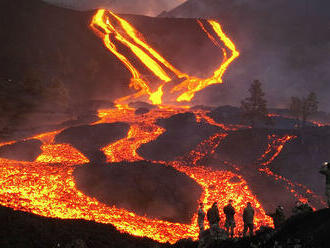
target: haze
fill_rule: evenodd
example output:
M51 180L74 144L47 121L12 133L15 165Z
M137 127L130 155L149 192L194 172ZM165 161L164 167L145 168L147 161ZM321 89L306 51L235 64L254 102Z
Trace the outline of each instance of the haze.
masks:
M63 6L75 9L82 10L86 10L100 8L108 8L117 13L134 14L146 15L151 16L155 16L159 14L163 11L169 10L185 2L185 0L43 0L45 1L59 6Z

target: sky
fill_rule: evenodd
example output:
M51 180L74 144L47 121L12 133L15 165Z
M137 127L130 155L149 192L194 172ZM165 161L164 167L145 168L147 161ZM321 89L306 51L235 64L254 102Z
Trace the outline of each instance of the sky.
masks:
M162 11L166 11L172 9L186 1L187 0L43 0L47 2L54 4L63 6L64 5L71 8L75 9L84 10L100 8L101 7L108 8L117 13L132 14L137 14L151 16L155 16L159 15Z

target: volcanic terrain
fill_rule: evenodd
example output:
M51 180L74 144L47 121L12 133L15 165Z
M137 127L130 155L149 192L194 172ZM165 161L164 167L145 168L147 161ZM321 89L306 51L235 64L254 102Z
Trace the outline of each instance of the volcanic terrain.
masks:
M47 132L42 131L37 135L22 135L19 139L10 135L0 143L0 205L54 219L80 219L113 225L118 231L164 243L174 243L183 238L198 239L197 212L198 202L203 202L206 210L217 200L220 209L231 199L235 202L237 227L235 235L239 235L243 230L242 213L247 201L251 202L255 210L255 223L257 230L262 226L273 226L272 220L266 213L273 210L277 204L283 204L288 211L296 200L309 201L316 210L327 206L321 193L322 179L317 175L318 165L325 157L328 146L328 127L317 127L313 124L301 130L293 129L289 118L283 117L283 121L271 128L252 128L240 120L238 110L230 110L230 118L217 109L210 113L210 108L185 106L201 90L210 85L222 83L225 73L235 74L235 70L231 69L239 55L234 43L216 21L185 19L155 18L127 15L118 15L104 9L93 12L77 12L52 6L39 1L6 0L1 2L0 9L3 18L1 34L6 40L0 50L2 57L0 74L7 79L24 80L23 71L37 68L43 76L39 79L46 82L50 76L60 77L70 90L72 101L82 107L94 97L111 97L112 103L89 106L96 111L81 123L79 119L64 122ZM13 155L7 150L12 149L19 153L22 146L33 153ZM314 175L305 183L306 176L297 173L302 168ZM314 138L327 134L321 138L324 147L318 147ZM317 156L305 158L316 151ZM302 148L305 153L296 155ZM78 220L84 226L86 222ZM9 27L8 20L13 20Z

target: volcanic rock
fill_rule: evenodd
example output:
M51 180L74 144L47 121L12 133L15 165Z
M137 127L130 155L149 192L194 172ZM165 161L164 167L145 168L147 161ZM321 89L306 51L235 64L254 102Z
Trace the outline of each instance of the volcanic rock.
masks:
M300 132L295 139L285 145L282 151L279 155L269 166L273 171L293 181L303 184L322 195L324 194L325 182L324 176L319 173L319 169L324 161L329 161L330 157L329 155L330 147L330 127L311 128L311 127L300 130Z
M274 242L283 247L329 247L329 240L330 218L330 209L322 209L322 210L310 213L303 214L296 216L292 217L286 221L281 229L277 232L275 234L270 241L266 243L264 247L274 247Z
M135 114L136 114L140 115L148 113L150 110L147 108L138 108L137 110L136 108Z
M144 102L140 101L136 101L138 102L131 102L129 103L129 107L135 108L137 109L141 108L150 110L153 109L157 108L157 106Z
M242 112L239 108L227 105L228 106L221 106L215 109L208 114L208 115L218 123L229 124L242 124L242 120L241 115L242 117Z
M266 129L246 129L238 131L230 132L229 134L223 141L216 151L218 158L219 156L222 160L240 164L247 164L256 163L257 159L266 151L268 143L268 139L267 138L271 131Z
M302 96L302 88L307 91L316 91L322 109L329 111L328 97L330 88L321 82L328 82L330 77L328 61L324 52L327 48L330 35L327 31L330 20L329 10L330 2L322 0L309 1L307 5L305 1L297 0L251 0L247 1L239 0L228 1L222 0L188 0L176 8L162 15L164 17L189 18L202 18L219 20L224 29L235 44L240 53L240 57L230 66L225 78L226 84L208 87L200 97L196 96L195 100L208 104L212 104L216 101L227 104L240 102L246 95L249 82L258 77L266 87L267 102L271 105L285 105L291 96ZM316 68L311 72L309 68ZM310 85L311 79L314 83Z
M105 162L105 155L100 150L101 148L114 142L125 137L126 137L130 126L126 123L116 122L118 123L90 125L85 125L74 127L68 128L63 131L55 137L55 143L59 144L64 143L70 144L80 151L85 155L92 161L97 162Z
M96 167L86 166L76 169L73 174L77 185L77 188L89 196L94 197L100 201L110 206L114 205L118 208L123 208L136 213L141 216L146 215L150 217L174 222L189 223L197 207L197 203L201 193L201 189L199 185L186 175L170 167L145 161L131 163L127 162L115 163L108 166Z
M30 140L19 142L17 142L13 144L7 145L0 147L0 157L3 158L20 161L26 161L33 162L42 152L41 148L42 142L36 139L32 139Z
M330 148L330 127L315 128L310 127L297 130L253 129L241 130L227 133L228 135L217 149L214 157L218 164L225 161L235 165L239 168L239 172L247 182L249 187L259 200L266 211L273 211L279 204L285 207L289 213L295 201L295 197L290 190L286 180L298 185L303 185L320 195L324 195L325 178L318 172L322 162L329 160L328 152ZM281 151L267 167L276 175L284 179L279 179L266 173L259 172L259 168L266 168L260 164L266 161L274 155L275 149L271 152L267 159L260 159L268 148L270 135L276 135L276 137L282 137L286 135L294 136L290 141L286 142ZM324 206L317 196L315 199L315 194L306 190L304 187L296 186L295 191L299 192L307 198L314 207L319 208Z
M28 248L45 247L50 248L57 247L64 248L68 247L72 248L77 246L65 246L70 244L74 245L86 243L87 247L107 248L111 247L118 248L143 248L168 247L161 244L148 238L140 238L124 233L119 232L112 224L104 224L78 219L68 219L48 218L33 214L19 211L0 206L0 248Z
M286 130L289 129L296 129L296 125L303 126L303 125L308 126L316 126L312 122L308 122L304 123L301 121L297 120L293 117L291 117L290 111L285 109L270 109L269 112L274 115L271 116L272 125L268 125L263 121L257 121L255 125L259 128L263 128L282 129ZM228 105L224 106L221 106L208 113L208 115L217 122L229 125L250 125L247 121L242 118L242 112L240 108ZM314 116L319 116L322 112L319 114Z
M198 144L212 135L217 132L221 132L223 130L221 129L203 122L200 123L196 122L195 114L189 113L183 114L178 114L171 117L167 119L160 119L157 124L165 128L166 132L159 136L158 139L143 145L138 149L138 153L142 155L145 159L154 160L174 160L176 156L181 156L195 148Z

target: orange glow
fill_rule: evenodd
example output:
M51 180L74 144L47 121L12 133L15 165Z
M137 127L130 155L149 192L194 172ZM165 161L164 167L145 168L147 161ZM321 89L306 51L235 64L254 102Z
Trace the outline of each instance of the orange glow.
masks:
M207 22L218 37L233 54L228 59L225 51L224 60L220 67L215 71L213 76L207 79L198 79L181 72L168 62L157 52L146 43L139 32L125 20L107 10L99 10L92 19L91 27L103 41L106 48L118 58L132 74L130 86L137 90L135 94L115 100L117 109L101 109L97 112L100 120L92 124L122 122L126 122L131 126L126 137L102 148L108 162L134 161L145 160L142 156L137 153L138 148L143 144L153 141L167 130L155 124L159 118L168 118L176 114L190 112L194 113L197 121L220 127L224 130L214 134L203 141L194 149L170 162L158 161L152 162L166 164L187 175L200 185L203 191L199 201L204 202L206 211L217 200L222 218L222 228L224 218L222 208L230 198L234 200L234 206L237 212L236 219L237 226L235 230L237 235L241 233L243 228L242 213L246 203L250 201L256 210L255 222L257 229L262 225L273 225L271 218L266 215L262 206L243 177L237 172L207 168L206 160L214 154L216 149L221 147L221 142L228 136L227 132L249 127L236 125L229 126L215 122L204 110L191 110L189 106L178 107L161 105L147 113L142 115L135 115L135 108L130 108L126 102L146 95L155 104L162 104L163 87L170 80L167 70L186 80L171 90L180 93L178 101L190 101L195 93L209 85L222 82L222 77L228 66L239 54L236 50L235 46L223 32L220 25L214 21ZM84 219L114 225L119 231L142 237L148 237L160 242L168 242L173 243L183 238L198 239L197 213L192 219L190 224L184 224L168 222L137 215L133 212L104 204L91 197L87 196L77 189L73 176L74 169L89 162L83 154L68 144L54 144L55 136L61 132L60 130L31 137L42 141L42 154L33 162L23 162L0 159L0 204L14 209L54 218ZM119 52L116 46L116 42L129 48L152 73L162 81L160 85L151 87L127 58ZM267 169L268 161L276 159L286 143L295 137L290 136L282 137L272 136L267 150L260 160L263 169L271 174ZM203 32L208 32L205 26ZM116 27L115 22L120 22Z
M113 224L118 230L139 236L148 237L161 242L169 242L173 243L182 238L191 237L196 240L198 236L198 228L195 215L190 224L173 223L139 216L132 212L103 204L77 190L72 174L75 167L89 162L81 153L69 145L63 144L54 144L54 138L59 131L39 135L34 137L41 139L44 143L42 147L43 153L33 163L13 161L0 159L1 186L0 191L0 204L15 209L29 212L44 216L56 218L65 218L93 220L99 222ZM234 205L238 211L236 235L242 232L242 210L246 201L252 202L256 209L256 226L267 225L272 225L272 221L265 213L257 199L251 192L245 180L240 175L227 171L216 171L204 166L205 158L212 155L217 147L221 146L221 141L226 137L225 133L215 134L204 141L189 153L167 164L192 178L202 187L203 191L200 201L204 202L207 209L214 201L218 201L221 208L229 199L234 199ZM184 107L180 108L167 106L160 109L154 109L143 115L135 115L135 109L129 108L123 105L118 105L118 109L100 110L98 115L101 119L98 123L110 123L120 121L128 122L131 126L127 137L103 148L109 162L136 161L144 159L136 151L142 144L150 142L166 131L154 123L160 118L167 118L175 114L189 112L189 108ZM201 111L196 111L195 116L200 115ZM162 160L153 162L164 163Z
M157 105L162 104L162 99L163 93L162 89L164 85L172 80L166 71L166 69L173 73L179 78L184 78L184 81L170 90L171 93L177 92L181 95L175 99L179 102L186 101L190 102L197 92L213 84L222 83L222 77L228 67L240 54L233 43L222 30L220 24L215 21L207 21L212 28L218 39L224 44L225 48L221 47L219 42L207 31L200 20L198 23L214 44L222 50L224 59L222 63L210 78L202 79L194 77L182 72L171 64L147 43L143 37L132 25L122 18L107 10L101 9L94 16L90 26L103 41L108 50L116 56L128 69L131 73L132 77L130 87L136 89L137 93L119 99L115 102L121 104L121 103L147 95L152 103ZM136 68L124 55L118 52L113 39L123 45L127 46L132 52L150 71L155 77L159 78L162 82L159 86L153 86L143 78ZM226 49L229 49L232 53L231 57L227 59L227 54ZM152 92L151 88L157 88L157 91ZM120 25L114 25L116 20Z
M267 166L272 163L279 154L280 154L286 143L297 138L296 136L285 135L281 137L277 135L269 135L268 138L269 141L267 150L264 153L259 159L260 166L259 171L269 176L273 177L275 180L280 181L286 185L287 190L293 194L297 199L307 203L308 199L307 198L313 199L319 202L325 207L327 204L324 199L305 186L301 184L292 182L288 179L282 176L275 173Z
M271 141L268 145L268 147L266 151L261 157L259 160L263 161L265 161L260 164L265 166L270 164L281 152L284 147L285 144L291 140L295 139L297 137L288 135L281 137L276 136L278 135L269 135L267 139Z
M222 77L225 72L230 64L239 56L239 52L237 51L235 46L233 43L226 35L223 31L219 23L215 21L208 21L214 31L221 40L232 53L232 56L224 61L220 66L214 73L212 77L203 80L198 78L191 77L186 80L177 86L173 88L171 92L181 91L185 89L185 92L178 97L177 100L178 102L187 101L191 101L195 94L197 92L211 85L215 84L222 83ZM224 57L227 57L226 52Z

